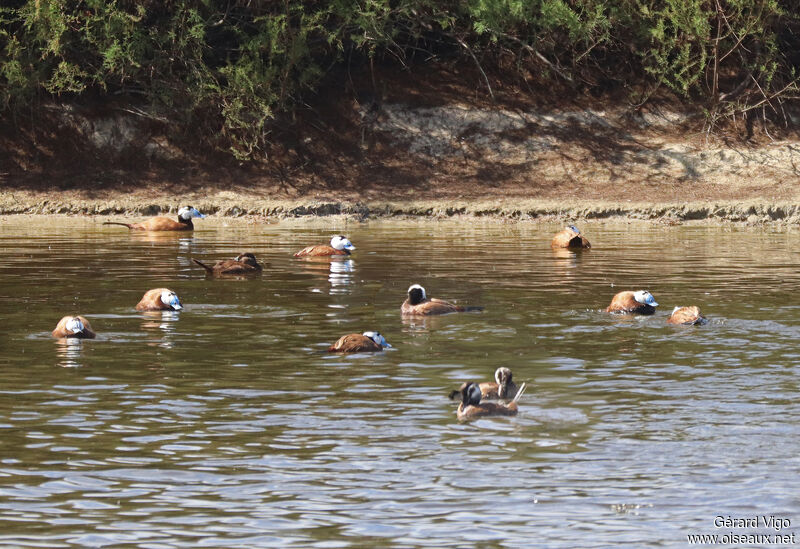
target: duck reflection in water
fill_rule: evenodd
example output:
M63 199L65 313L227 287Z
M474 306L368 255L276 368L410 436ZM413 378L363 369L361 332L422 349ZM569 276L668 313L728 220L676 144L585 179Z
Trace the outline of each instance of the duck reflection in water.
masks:
M137 231L133 231L130 236L132 240L139 242L145 242L160 246L166 243L177 243L182 250L187 249L194 242L194 237L192 233L180 232L171 232L167 231L163 232Z
M332 259L330 263L328 279L331 285L331 294L338 293L344 293L346 289L345 287L350 286L353 282L354 278L353 274L355 271L355 262L351 259Z
M328 257L316 257L315 256L302 258L303 269L316 276L326 277L330 285L330 295L348 293L354 281L354 274L356 271L356 265L353 259L340 256Z
M423 334L431 331L435 331L452 324L453 320L445 315L420 316L408 315L401 315L400 320L404 327L404 332L414 334Z
M164 310L162 311L144 311L140 313L143 319L141 326L144 331L159 337L148 338L148 346L157 346L169 349L174 346L173 337L176 331L177 322L180 317L178 311L172 311Z
M84 342L82 338L62 338L56 340L56 351L59 358L58 366L66 368L76 368L82 366L81 359L83 346Z

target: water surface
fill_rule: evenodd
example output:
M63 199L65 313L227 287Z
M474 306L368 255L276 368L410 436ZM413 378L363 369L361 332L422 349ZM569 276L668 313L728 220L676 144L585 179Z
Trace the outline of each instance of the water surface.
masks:
M202 220L193 234L145 235L89 220L0 217L0 315L6 327L0 343L0 545L55 547L123 545L146 548L198 546L374 547L547 547L686 546L688 533L767 533L767 529L714 528L714 516L774 515L800 525L798 366L800 251L796 231L728 227L583 224L594 249L583 252L551 252L548 238L561 227L548 224L317 221L313 223L252 224ZM498 365L513 368L515 380L529 382L519 416L459 424L447 393L464 380L489 380ZM487 308L484 312L407 321L398 310L411 283L424 284L429 295ZM190 258L212 262L251 250L266 266L263 276L244 280L209 280ZM649 288L661 306L654 317L617 317L601 312L617 290ZM324 350L342 334L378 329L395 348L376 355L334 356ZM293 252L342 232L358 247L351 260L293 260ZM62 315L77 312L88 317L100 336L93 341L59 342L48 334ZM146 289L163 286L176 290L186 307L179 313L138 313L133 308ZM698 304L711 321L704 327L672 327L664 322L673 305Z

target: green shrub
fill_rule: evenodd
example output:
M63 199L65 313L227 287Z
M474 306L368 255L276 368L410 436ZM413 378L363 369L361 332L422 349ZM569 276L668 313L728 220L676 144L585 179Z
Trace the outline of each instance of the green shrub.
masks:
M0 8L0 110L17 113L32 102L60 97L66 100L89 93L139 97L160 117L168 119L180 131L244 160L263 156L275 116L292 111L307 93L313 93L327 75L356 59L403 64L409 70L431 58L446 58L476 64L485 75L501 57L513 56L521 72L568 82L576 88L645 90L644 100L659 87L695 102L713 118L758 107L777 110L782 101L796 97L800 15L777 0L468 0L464 1L402 0L256 0L250 1L190 0L19 0Z

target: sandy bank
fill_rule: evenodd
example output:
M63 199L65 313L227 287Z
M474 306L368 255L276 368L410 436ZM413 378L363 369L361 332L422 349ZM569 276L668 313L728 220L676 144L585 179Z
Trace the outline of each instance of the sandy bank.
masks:
M0 215L30 214L47 215L53 214L95 216L112 216L136 218L174 213L178 204L190 203L208 215L233 218L246 217L281 219L346 215L360 220L386 218L425 218L429 219L474 218L518 221L537 220L556 221L605 220L614 221L637 220L674 224L689 222L722 223L773 223L800 224L800 204L788 202L767 203L762 201L708 201L683 204L672 203L583 201L555 201L520 199L474 200L445 200L342 202L299 200L273 200L229 193L225 196L209 197L194 195L153 199L125 196L99 200L80 198L57 200L44 198L38 194L0 192Z

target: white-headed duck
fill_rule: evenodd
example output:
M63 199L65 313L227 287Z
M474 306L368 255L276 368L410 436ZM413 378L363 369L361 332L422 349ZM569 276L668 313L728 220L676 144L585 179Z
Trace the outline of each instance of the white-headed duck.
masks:
M194 229L192 218L204 218L205 216L192 206L184 206L178 210L178 217L177 221L167 217L159 216L140 223L134 223L130 224L118 222L104 222L103 225L121 225L133 230L154 231L189 231Z
M52 336L56 338L75 338L92 339L97 336L92 330L90 323L85 317L77 315L71 316L64 316L58 323L56 327L52 332Z
M649 291L645 290L637 291L625 291L617 293L613 298L610 304L606 309L606 312L650 315L655 313L655 309L658 305Z
M342 235L336 235L331 238L330 245L321 245L309 246L294 254L294 257L316 257L350 255L351 251L356 249L352 244L348 238Z
M327 349L330 352L352 353L355 352L378 352L391 346L379 332L373 331L368 331L361 334L354 333L343 336Z
M482 393L478 384L471 382L465 385L461 390L462 400L457 410L457 416L459 420L469 420L483 417L494 416L512 416L518 414L518 407L517 402L524 392L525 384L523 383L512 401L508 403L494 402L481 402Z
M570 225L554 236L551 242L551 248L591 248L591 245L587 239L582 235L577 227L573 225Z
M502 399L500 400L512 399L516 396L518 389L517 385L512 381L512 373L510 369L506 367L498 367L495 372L495 382L483 382L478 384L483 399L489 400ZM452 400L461 392L466 384L465 382L458 390L453 390L448 397Z
M183 308L183 307L176 293L166 288L156 288L146 292L140 301L136 306L136 311L180 310Z
M401 306L401 314L406 315L422 316L429 315L437 315L458 312L482 311L484 307L465 307L456 305L446 301L434 298L427 298L425 289L420 284L414 284L408 288L408 296Z
M690 325L700 325L708 321L700 312L699 306L692 306L678 307L676 306L667 320L667 323L671 324Z
M206 270L207 274L214 276L237 275L237 276L246 275L258 274L262 272L262 267L257 261L253 253L245 252L232 259L228 259L217 261L212 267L196 259L192 260Z

